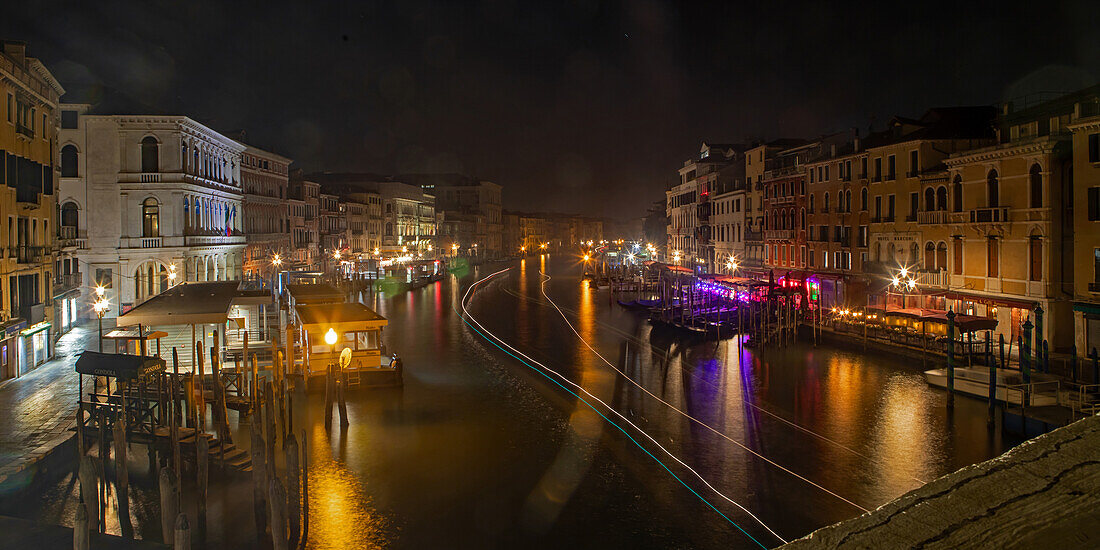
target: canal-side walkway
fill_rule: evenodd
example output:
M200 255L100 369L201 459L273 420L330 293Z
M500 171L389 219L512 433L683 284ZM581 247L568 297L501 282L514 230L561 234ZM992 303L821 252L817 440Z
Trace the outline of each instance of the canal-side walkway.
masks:
M791 550L857 548L1058 548L1063 550L1100 547L1100 478L1100 416L1092 416L1022 444L1001 456L960 470L929 483L867 514L824 528L782 547Z
M77 357L84 349L95 349L98 345L96 322L90 322L72 329L57 341L53 358L20 377L6 381L0 387L0 496L19 488L33 478L33 468L74 435L75 416L78 388L78 378L74 366ZM109 330L105 321L104 330Z

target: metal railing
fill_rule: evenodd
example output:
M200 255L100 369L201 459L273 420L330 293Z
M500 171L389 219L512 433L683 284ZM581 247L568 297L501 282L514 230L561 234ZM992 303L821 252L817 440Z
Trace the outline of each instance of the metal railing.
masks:
M917 222L920 224L928 224L941 225L945 223L946 216L947 212L943 210L938 210L934 211L930 211L918 212L917 217Z

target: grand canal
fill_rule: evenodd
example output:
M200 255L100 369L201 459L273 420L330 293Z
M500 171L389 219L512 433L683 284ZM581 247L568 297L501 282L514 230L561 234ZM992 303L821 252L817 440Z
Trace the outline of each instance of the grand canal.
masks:
M825 525L855 516L947 472L998 455L1014 442L987 428L985 402L960 397L949 410L945 393L924 383L920 361L844 348L798 344L779 349L750 350L734 340L688 343L654 330L644 317L615 305L608 290L595 290L580 280L581 268L570 258L546 256L471 269L412 292L360 297L390 320L385 339L406 361L404 389L356 392L349 403L351 428L325 431L321 399L298 408L296 426L306 428L311 447L311 548L623 547L740 548L773 547ZM253 540L250 492L231 484L211 490L211 547L230 547ZM76 488L69 477L41 491L41 500L3 512L70 526ZM142 485L139 467L133 508L141 535L159 540L151 480ZM470 285L504 269L474 288Z

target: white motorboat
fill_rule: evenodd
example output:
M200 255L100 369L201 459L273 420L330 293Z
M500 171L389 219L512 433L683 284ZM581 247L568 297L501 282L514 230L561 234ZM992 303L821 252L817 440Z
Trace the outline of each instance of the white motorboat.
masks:
M990 370L986 367L955 367L954 372L954 387L955 391L988 400ZM1015 405L1022 405L1024 401L1025 387L1020 371L997 369L996 379L995 400ZM1058 404L1058 393L1057 378L1043 373L1032 373L1027 406L1049 406ZM946 389L948 382L948 372L946 368L927 370L924 374L928 384Z

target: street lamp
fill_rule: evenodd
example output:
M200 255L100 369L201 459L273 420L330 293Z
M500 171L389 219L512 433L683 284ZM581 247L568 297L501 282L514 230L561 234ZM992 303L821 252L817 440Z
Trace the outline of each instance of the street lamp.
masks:
M333 328L330 327L324 336L324 342L330 346L333 357L333 362L337 364L335 353L335 345L337 341L338 336Z
M102 338L102 319L109 307L109 303L105 296L105 289L102 285L97 285L95 292L97 299L93 305L93 309L98 318L99 353L103 353Z
M176 268L174 264L169 264L169 272L167 276L169 282L169 286L174 285L174 282L177 277Z

